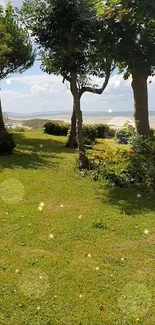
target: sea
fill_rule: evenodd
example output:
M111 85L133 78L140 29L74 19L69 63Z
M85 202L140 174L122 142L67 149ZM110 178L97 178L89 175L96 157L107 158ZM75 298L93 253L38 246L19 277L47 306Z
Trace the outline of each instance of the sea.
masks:
M50 117L62 117L60 116L70 117L72 113L70 110L61 110L59 111L54 111L36 112L28 113L26 114L10 112L4 112L6 118L7 117L9 119L19 120L40 119L46 119ZM110 112L104 111L83 111L83 117L97 117L106 118L121 117L132 118L133 116L133 111L111 111L110 109ZM155 117L155 111L150 111L149 114L151 118L151 116Z

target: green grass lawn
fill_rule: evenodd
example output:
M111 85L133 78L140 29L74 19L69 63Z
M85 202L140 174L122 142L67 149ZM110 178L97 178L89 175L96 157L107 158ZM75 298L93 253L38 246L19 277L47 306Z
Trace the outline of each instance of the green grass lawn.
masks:
M101 183L92 181L89 177L82 177L76 169L75 160L77 154L70 149L65 148L65 138L46 135L39 132L15 133L16 140L18 144L13 155L6 157L0 157L0 218L1 226L0 231L1 241L0 260L1 264L0 283L1 288L0 303L0 325L131 325L138 324L145 325L155 325L155 196L154 192L114 188L110 190L105 188ZM95 147L95 151L101 150L105 147L115 147L112 140L99 140ZM101 219L106 229L93 228L93 222Z

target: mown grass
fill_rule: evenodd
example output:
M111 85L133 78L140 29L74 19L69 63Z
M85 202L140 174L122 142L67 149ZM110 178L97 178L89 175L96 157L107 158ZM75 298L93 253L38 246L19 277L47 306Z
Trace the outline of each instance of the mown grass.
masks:
M0 182L1 206L0 210L1 228L0 232L1 240L1 246L0 259L1 263L0 284L1 288L0 305L0 324L6 325L131 325L137 324L146 325L155 325L155 258L155 196L154 192L142 191L115 188L107 190L100 182L94 182L88 177L81 177L75 167L76 152L65 147L66 138L50 136L37 132L15 133L17 148L12 156L0 157ZM101 150L106 146L116 147L112 140L99 140L93 151ZM101 220L107 226L100 229L94 227L94 222ZM39 209L40 203L44 204L41 211Z

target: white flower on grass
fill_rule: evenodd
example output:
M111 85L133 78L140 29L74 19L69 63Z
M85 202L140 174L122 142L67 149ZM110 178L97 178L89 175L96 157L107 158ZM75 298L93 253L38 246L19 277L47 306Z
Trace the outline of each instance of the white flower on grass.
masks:
M62 204L59 206L62 208L65 206Z
M44 209L42 208L44 207L40 206L38 207L39 211L42 211Z
M8 212L6 212L6 215L8 215Z
M141 194L139 192L137 195L137 198L141 198Z
M50 233L49 238L53 239L55 237L53 236L55 235L51 234Z
M40 148L43 148L43 144L40 144Z
M39 275L39 279L42 279L44 277L40 276Z
M81 295L80 293L79 298L82 298L82 294Z
M81 219L82 217L82 215L81 215L77 218Z
M99 269L99 267L96 267L96 271L100 270Z
M14 271L17 273L19 273L19 270L17 269Z
M144 232L145 235L148 235L149 231L148 229L145 229Z
M39 307L38 305L37 310L40 310L40 306Z
M90 258L91 256L91 254L86 255Z

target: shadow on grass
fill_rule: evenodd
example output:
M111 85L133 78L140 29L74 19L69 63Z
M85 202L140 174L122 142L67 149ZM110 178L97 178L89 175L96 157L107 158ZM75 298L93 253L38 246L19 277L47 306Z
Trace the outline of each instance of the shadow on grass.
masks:
M150 190L146 190L138 188L123 188L115 187L111 188L107 187L107 193L106 202L115 207L119 209L121 213L125 213L127 215L134 215L144 213L151 211L155 211L155 191ZM105 204L105 199L103 196L102 191L101 189L99 196L100 201L104 204Z
M53 139L49 134L49 138L45 139L43 137L37 138L31 137L31 132L29 132L29 138L25 137L24 133L22 133L16 132L18 133L14 133L14 138L17 145L17 148L30 150L34 152L41 153L43 152L48 153L57 152L55 153L63 152L68 153L72 153L75 151L69 148L66 148L66 144L65 142L60 140L61 137L56 138L58 139Z
M30 168L35 169L42 167L46 168L53 167L57 167L60 163L64 157L61 153L74 153L75 151L65 147L65 143L59 140L38 138L32 138L30 132L30 137L26 138L24 134L25 133L14 133L15 142L17 146L12 155L6 156L0 156L0 169L9 168L13 168L13 169L17 168L30 169Z

